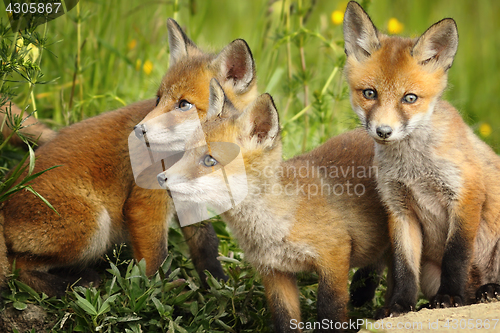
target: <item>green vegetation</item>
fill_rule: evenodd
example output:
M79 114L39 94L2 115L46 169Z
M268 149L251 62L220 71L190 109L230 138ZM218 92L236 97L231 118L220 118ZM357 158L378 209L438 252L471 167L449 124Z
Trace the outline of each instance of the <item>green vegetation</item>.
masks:
M219 0L172 0L168 1L95 0L82 2L69 13L35 29L37 33L23 32L23 48L12 57L19 36L0 29L2 60L2 89L8 88L15 101L28 115L36 109L39 117L55 129L139 100L154 97L162 77L168 67L168 54L166 18L174 17L200 48L217 51L236 38L243 38L248 42L256 60L259 90L271 93L280 112L286 159L317 146L330 137L356 127L358 122L350 107L348 93L342 74L344 58L341 25L333 23L345 9L346 1L324 0L241 1ZM210 290L201 291L179 229L171 229L171 255L158 275L150 279L144 277L144 263L132 264L122 247L117 247L110 259L100 263L103 282L98 289L75 288L63 299L46 299L12 278L4 294L5 306L11 304L22 310L28 302L41 305L49 312L54 332L92 331L117 332L270 332L270 316L259 280L221 221L216 218L213 222L221 239L220 251L229 280L226 285L209 278ZM391 30L402 35L418 36L433 23L445 17L453 17L457 22L460 36L459 51L449 75L450 87L445 97L461 111L464 118L480 136L496 150L500 149L500 79L500 56L496 53L500 46L500 1L437 0L360 0L380 30L387 32L391 17ZM314 274L300 275L300 287L304 320L314 320L317 281ZM8 145L1 145L0 164L6 171L25 156ZM373 309L383 303L383 286L372 305L350 312L354 316L371 317ZM40 58L34 58L29 44L35 45ZM7 67L8 59L22 65Z

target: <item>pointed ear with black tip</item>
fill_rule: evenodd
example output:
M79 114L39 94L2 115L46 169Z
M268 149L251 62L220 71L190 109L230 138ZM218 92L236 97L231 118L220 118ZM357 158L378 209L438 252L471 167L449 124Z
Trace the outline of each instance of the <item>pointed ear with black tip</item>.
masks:
M380 48L380 42L378 36L378 32L376 28L368 15L358 3L352 1L348 3L344 17L343 27L345 44L345 52L348 57L353 57L360 62L361 62L370 57L372 53Z
M221 86L218 81L213 77L210 82L209 103L209 107L207 113L207 120L212 120L218 117L221 118L226 118L236 114L236 112L231 102L227 98Z
M446 71L451 67L458 47L458 32L456 24L454 20L450 18L446 18L434 24L421 36L420 36L412 50L411 54L421 65L428 66L432 66L436 68L442 68Z
M255 83L255 63L250 49L247 43L241 39L237 39L224 48L217 56L212 63L220 74L219 80L222 85L229 81L233 84L236 94L242 94L250 90Z
M198 50L197 46L189 39L175 20L169 18L167 22L168 35L170 55L170 66L174 65L177 62L181 59L185 57L190 53L190 49L193 50Z
M258 143L268 147L272 146L278 136L280 131L279 116L272 97L268 94L263 94L256 99L244 112L239 118L244 122L244 128L243 132L248 138L253 139L255 138Z

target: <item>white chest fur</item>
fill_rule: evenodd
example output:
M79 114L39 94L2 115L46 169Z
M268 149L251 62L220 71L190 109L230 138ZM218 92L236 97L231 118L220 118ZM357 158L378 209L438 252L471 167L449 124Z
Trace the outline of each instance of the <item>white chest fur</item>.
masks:
M383 199L390 209L397 214L415 214L421 225L423 233L424 255L441 257L443 252L449 227L449 210L453 202L457 201L461 188L461 173L459 167L453 163L437 155L429 141L422 139L414 139L419 134L411 136L413 137L388 146L376 146L376 161L379 167L377 183ZM432 248L426 244L433 244Z
M282 205L278 205L271 208L265 196L256 197L248 196L240 205L228 212L224 213L224 218L233 232L245 254L245 258L260 271L265 271L269 269L277 269L286 272L294 272L305 271L311 268L306 264L318 254L308 245L299 243L291 242L287 239L293 224L293 219L294 213L290 206Z

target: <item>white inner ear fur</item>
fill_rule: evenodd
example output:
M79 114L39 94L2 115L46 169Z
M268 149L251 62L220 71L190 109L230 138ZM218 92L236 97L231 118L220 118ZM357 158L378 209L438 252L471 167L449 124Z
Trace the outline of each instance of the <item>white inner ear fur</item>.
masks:
M443 67L447 69L451 66L458 47L458 34L455 23L452 19L445 19L430 27L418 40L412 50L412 55L420 62L426 65L429 60L433 63L433 67Z
M349 56L353 56L357 61L362 61L369 55L370 55L380 47L380 42L378 38L377 31L367 14L363 10L358 4L350 3L347 8L344 21L344 31L345 47Z
M212 78L210 84L209 108L207 112L207 119L212 119L218 116L222 113L224 105L225 100L225 96L224 92L222 88L216 79Z
M174 20L169 19L167 23L168 35L169 46L170 52L170 66L171 66L181 59L187 56L187 47L185 39L182 31Z

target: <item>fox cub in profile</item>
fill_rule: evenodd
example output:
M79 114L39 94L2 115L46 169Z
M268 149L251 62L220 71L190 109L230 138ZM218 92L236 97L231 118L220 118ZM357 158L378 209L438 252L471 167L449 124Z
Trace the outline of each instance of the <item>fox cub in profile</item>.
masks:
M384 261L388 249L387 216L377 193L372 166L373 151L370 138L361 130L355 130L331 139L311 152L283 161L278 114L270 95L264 94L243 111L238 111L225 96L223 90L214 78L211 83L211 92L207 120L202 126L203 132L193 139L207 144L191 143L192 148L175 165L158 175L159 183L180 200L218 205L227 200L227 184L233 184L230 192L234 198L247 190L247 196L239 203L220 215L233 232L245 254L245 258L256 268L262 277L267 299L273 313L276 332L300 332L305 326L300 321L300 306L295 274L304 271L316 271L319 276L317 308L321 327L315 327L325 331L339 331L346 328L346 314L348 274L350 267L373 265ZM244 164L230 163L239 153Z
M175 21L169 19L168 24L170 51L170 67L159 88L157 100L148 100L91 118L61 130L54 139L37 149L35 172L60 164L31 182L33 188L53 205L59 215L28 191L19 192L4 204L1 210L6 248L0 243L0 273L0 282L6 278L6 252L10 264L15 263L20 272L19 279L36 290L51 295L62 295L70 283L83 276L83 284L96 280L95 274L79 272L78 268L86 266L103 254L114 244L128 240L132 247L135 259L146 259L147 274L153 274L167 255L168 224L175 212L172 201L163 189L154 190L141 188L134 181L128 147L128 139L135 126L149 114L175 113L180 115L187 109L196 110L200 120L204 119L208 108L209 82L214 77L221 81L230 93L234 103L242 106L256 97L255 69L252 54L244 40L235 40L217 55L204 53L187 37ZM211 224L202 227L190 226L182 229L198 272L203 279L203 271L207 268L216 278L225 278L220 262L216 258L218 254L218 240ZM169 118L177 122L163 126L164 136L176 137L175 127L182 126L183 116ZM59 274L62 268L74 268L76 272Z
M500 159L493 150L480 140L464 122L456 109L440 98L447 85L447 73L452 64L458 45L457 27L453 19L444 19L433 25L421 36L415 39L386 36L378 31L364 10L355 2L349 2L344 19L345 50L347 55L345 72L350 89L352 106L363 126L375 142L375 164L378 168L378 189L389 212L389 233L394 254L391 277L393 290L381 316L393 315L415 309L419 282L424 295L430 299L432 307L458 306L473 302L475 289L483 285L477 292L477 298L488 297L499 291L500 247Z

